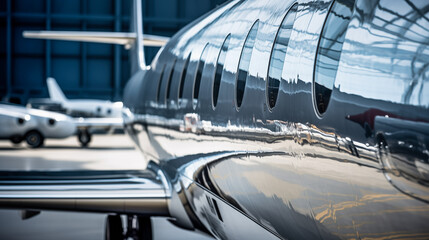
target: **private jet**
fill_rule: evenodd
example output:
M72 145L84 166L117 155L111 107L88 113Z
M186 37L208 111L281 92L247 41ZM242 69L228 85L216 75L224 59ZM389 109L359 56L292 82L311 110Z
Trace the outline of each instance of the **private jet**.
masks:
M121 44L130 49L133 74L123 93L125 130L144 154L148 169L139 171L83 172L5 172L1 173L0 204L2 208L37 210L60 210L110 213L106 221L106 239L151 238L151 216L166 216L178 227L205 232L219 239L356 239L429 238L429 2L416 0L266 0L229 1L196 20L174 35L160 50L150 65L145 64L143 46L148 44L163 45L162 39L142 34L141 1L134 0L133 31L129 33L27 32L28 35L51 39L91 41ZM358 118L377 108L366 128ZM120 214L128 217L127 228L123 229Z

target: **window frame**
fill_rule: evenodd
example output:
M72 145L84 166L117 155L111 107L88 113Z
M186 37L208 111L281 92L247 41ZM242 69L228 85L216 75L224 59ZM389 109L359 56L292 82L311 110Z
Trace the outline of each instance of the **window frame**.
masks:
M196 109L197 103L199 96L200 89L201 85L201 82L205 65L207 59L203 59L203 58L204 54L208 51L209 51L209 44L211 43L206 43L203 48L201 52L200 56L198 60L195 72L194 77L192 92L192 101L193 109ZM197 94L198 92L198 94L195 98L196 82L197 84L198 72L201 64L202 62L201 70L201 74L198 81L199 83L198 88ZM203 60L205 61L202 63Z
M323 38L323 34L326 32L327 24L328 20L331 15L333 9L338 0L333 0L330 4L328 11L324 20L317 44L317 47L315 53L313 68L312 91L312 98L313 108L315 112L317 117L320 119L322 118L328 109L329 103L331 102L332 92L334 89L336 74L333 80L331 92L329 96L328 104L327 105L325 109L322 113L319 110L316 93L316 80L317 66L319 61L319 57L320 44ZM353 15L353 13L355 9L354 7L356 3L356 0L354 0L353 4L353 8L351 10L351 14L350 19ZM346 35L348 30L348 26L349 26L351 20L351 18L347 24L347 28L344 34ZM341 48L340 59L343 49L344 40L341 46ZM337 74L338 70L340 60L338 60L338 64L336 70Z
M247 78L249 73L251 56L253 55L253 49L257 39L257 34L259 30L259 27L260 19L256 19L253 23L248 31L241 50L235 78L234 97L235 107L237 112L239 111L243 103L244 95L246 87ZM255 41L252 47L252 52L250 56L249 64L249 68L247 70L247 74L245 79L244 82L243 94L241 100L240 107L238 104L238 92L237 94L238 88L238 82L240 70L240 65L242 58L243 52L250 35L256 24L258 24L254 41Z
M165 69L166 65L167 64L163 64L163 66L162 66L159 78L158 86L157 87L157 91L156 102L159 103L160 103L160 96L161 90L164 74Z
M175 70L177 62L177 58L174 58L173 62L169 75L167 79L167 83L165 91L166 91L165 94L164 103L167 104L168 104L168 100L171 99L169 95L170 95L171 91L171 86L173 79L173 77Z
M212 109L215 110L216 108L219 96L220 87L222 80L223 73L225 65L226 55L229 49L229 42L231 37L231 33L229 33L224 39L222 44L219 50L219 52L217 56L216 63L213 80L212 83L212 98L211 96L212 102ZM226 48L225 52L225 56L223 62L221 71L219 79L219 82L217 90L215 89L216 76L218 69L219 61L222 54L223 49L228 40L227 50ZM216 90L217 94L216 103L215 102L214 95L215 97L215 90Z
M289 37L289 39L285 54L285 58L283 60L283 65L281 70L281 74L283 73L285 60L287 55L287 51L289 48L290 37L292 34L293 28L294 30L293 26L295 23L296 17L298 10L298 3L294 1L287 10L279 26L275 36L273 44L271 48L269 61L268 65L266 81L265 94L266 104L269 111L272 112L276 105L281 84L282 76L280 76L278 89L275 101L274 106L270 106L269 84L270 76L270 67L272 63L272 58L279 34L282 29L283 24L291 12L294 7L296 7L295 17L294 18L290 36Z
M192 52L188 53L188 54L181 72L180 79L178 87L178 90L177 101L180 106L180 102L182 98L183 100L183 94L185 82L186 76L188 72L189 64Z

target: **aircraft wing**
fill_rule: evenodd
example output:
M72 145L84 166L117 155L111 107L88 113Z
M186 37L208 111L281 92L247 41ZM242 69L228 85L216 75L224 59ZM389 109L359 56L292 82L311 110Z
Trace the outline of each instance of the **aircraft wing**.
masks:
M46 39L51 40L59 40L78 41L87 42L106 43L123 45L127 48L129 48L137 38L136 33L130 32L93 32L71 31L24 31L22 35L26 38ZM169 41L168 37L159 36L155 35L143 34L143 45L145 46L162 47Z
M6 171L0 172L0 208L42 210L57 210L133 214L143 214L153 216L168 216L169 214L167 203L170 198L169 189L160 171L156 172L149 170L142 171L86 171L28 172Z
M98 128L122 128L123 126L123 119L121 118L74 118L74 121L77 128L80 129L93 128L91 129Z

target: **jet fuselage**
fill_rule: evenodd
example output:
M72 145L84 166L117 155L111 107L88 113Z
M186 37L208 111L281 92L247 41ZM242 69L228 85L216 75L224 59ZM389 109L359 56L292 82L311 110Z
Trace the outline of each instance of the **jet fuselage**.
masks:
M428 3L416 1L365 1L361 0L321 1L298 1L272 0L268 1L238 1L230 2L197 20L175 35L159 53L147 71L137 73L126 86L124 105L130 110L125 119L126 129L148 159L157 163L166 171L194 227L205 228L219 238L232 239L248 236L263 239L279 237L285 239L388 238L429 237L429 150L429 90L428 86L429 41ZM350 118L369 111L387 113L359 122Z

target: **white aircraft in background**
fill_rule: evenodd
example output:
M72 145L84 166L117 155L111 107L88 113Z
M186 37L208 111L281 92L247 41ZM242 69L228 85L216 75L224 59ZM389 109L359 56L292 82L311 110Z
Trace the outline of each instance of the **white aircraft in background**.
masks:
M76 125L71 117L64 115L64 114L36 109L31 109L18 105L0 103L0 139L8 139L14 144L19 144L23 141L27 142L28 146L32 148L42 147L46 138L60 139L69 137L75 134L76 130Z
M122 114L123 102L112 102L107 100L87 99L67 99L63 92L53 77L47 78L47 83L50 99L55 102L60 103L62 107L66 110L67 114L72 115L76 115L90 117L99 117L118 118L122 118Z
M73 116L80 116L74 119L77 129L78 140L83 147L87 146L91 140L91 130L96 129L115 130L113 129L123 128L122 111L123 106L122 102L112 102L107 100L85 99L67 99L66 97L54 78L47 78L47 83L50 99L54 102L61 104L61 107L65 109L67 114Z

